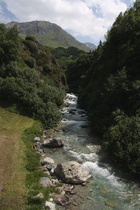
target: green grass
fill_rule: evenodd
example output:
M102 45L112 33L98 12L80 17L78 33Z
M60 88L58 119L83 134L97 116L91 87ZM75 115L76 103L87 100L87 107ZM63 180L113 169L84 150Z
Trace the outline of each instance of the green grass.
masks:
M32 210L39 210L43 209L45 201L49 199L50 192L51 193L59 192L55 187L43 188L39 183L40 178L46 176L40 169L40 157L33 148L34 136L42 136L42 128L40 122L34 120L30 118L18 115L19 114L12 113L0 107L0 170L0 210L26 210L24 209ZM38 193L43 193L44 197L43 199L38 198L34 198Z
M25 148L26 148L25 144L21 140L21 135L23 134L24 130L32 126L34 122L32 119L15 114L9 112L2 108L0 108L0 209L3 210L17 210L26 209L26 205L25 200L26 200L27 192L25 184L26 177L25 160Z

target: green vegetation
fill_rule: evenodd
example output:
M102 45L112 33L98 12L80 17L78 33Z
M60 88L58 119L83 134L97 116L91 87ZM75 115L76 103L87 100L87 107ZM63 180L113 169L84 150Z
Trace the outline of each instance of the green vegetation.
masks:
M87 76L93 58L93 54L91 53L82 53L84 54L80 54L79 57L68 65L66 74L67 76L67 81L69 85L71 92L77 93L81 93L87 84L88 83Z
M26 174L27 172L25 168L26 163L25 162L25 154L26 146L22 140L21 142L21 137L23 134L25 129L27 129L33 126L34 122L34 120L27 117L20 116L20 115L9 112L2 108L0 108L0 209L3 210L13 210L18 209L16 210L26 209L26 205L27 189L25 185L26 179Z
M0 170L0 210L13 210L18 209L16 210L27 209L34 210L34 209L38 210L43 209L44 203L49 197L49 194L53 192L57 192L56 188L54 187L47 188L43 188L39 183L40 178L46 176L40 169L40 158L39 154L37 154L33 148L34 137L42 135L42 128L41 123L30 118L26 117L13 113L9 112L2 108L0 108ZM42 199L34 197L40 193L43 193L44 198Z
M38 43L33 37L29 36L23 42L18 36L17 28L15 26L8 31L2 23L0 26L0 41L1 39L0 48L1 57L0 64L0 91L1 105L8 108L9 110L32 117L35 119L39 120L43 123L46 128L51 127L57 124L61 117L59 109L63 102L64 87L66 84L64 71L56 61L49 50Z
M110 156L112 160L134 175L140 175L140 99L140 61L139 63L140 55L140 7L136 2L133 8L131 8L123 14L121 13L117 18L112 27L108 32L104 43L100 42L98 48L94 51L92 56L88 54L86 59L79 58L68 70L68 83L72 90L79 93L79 104L88 111L89 118L91 122L91 129L95 132L102 136L103 142L103 146Z
M22 139L24 143L26 146L25 152L26 156L25 161L26 162L25 167L27 171L26 174L26 180L25 180L27 191L27 209L32 210L36 209L37 210L43 209L43 208L45 201L49 199L49 194L56 191L55 187L50 187L46 188L42 187L39 183L40 178L46 176L40 169L41 166L40 161L40 156L38 153L37 154L33 148L33 141L35 136L39 136L42 134L42 130L41 126L39 122L34 122L33 126L25 130L22 136ZM40 198L36 197L34 197L40 193L44 194L44 198Z
M75 59L76 61L78 57L83 54L88 54L82 50L79 49L75 47L69 47L67 48L59 47L57 48L52 48L50 49L52 53L55 57L56 59L61 65L66 72L68 70L68 66L72 66L70 65L74 63L73 62L75 63Z

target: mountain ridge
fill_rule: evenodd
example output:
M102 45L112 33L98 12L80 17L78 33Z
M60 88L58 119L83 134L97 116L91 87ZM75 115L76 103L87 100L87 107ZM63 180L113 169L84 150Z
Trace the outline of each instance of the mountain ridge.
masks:
M33 36L35 37L37 41L46 46L55 48L58 47L62 47L67 48L72 46L76 47L85 51L89 51L91 49L88 47L83 43L81 43L74 38L74 37L64 30L61 27L54 23L52 23L48 21L39 21L35 20L37 21L25 22L20 23L18 22L11 22L7 24L6 25L7 28L11 28L12 26L17 25L18 31L19 31L19 35L24 38L27 36Z

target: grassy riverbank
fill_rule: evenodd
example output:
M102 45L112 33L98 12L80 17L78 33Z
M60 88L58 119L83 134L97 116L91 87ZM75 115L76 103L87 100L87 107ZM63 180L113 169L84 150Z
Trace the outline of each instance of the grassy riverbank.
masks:
M26 209L25 204L25 200L27 192L25 186L26 174L25 163L26 165L25 155L26 157L25 150L26 146L22 140L21 142L21 137L25 129L26 129L30 127L35 123L32 119L15 114L11 113L7 111L2 108L0 108L0 208L1 210Z
M26 210L24 209L32 210L39 210L43 208L44 202L48 200L50 192L56 192L56 187L44 188L39 184L39 179L47 175L43 173L40 169L40 157L33 148L33 141L35 136L41 136L42 132L41 124L37 121L34 121L33 119L16 114L10 112L0 107L0 210ZM40 193L43 193L44 197L43 199L35 198L35 196Z

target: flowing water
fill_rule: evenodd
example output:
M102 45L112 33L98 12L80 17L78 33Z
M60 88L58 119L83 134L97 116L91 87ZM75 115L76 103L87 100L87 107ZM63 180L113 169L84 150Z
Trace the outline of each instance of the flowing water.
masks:
M115 175L115 173L109 164L104 161L104 157L100 152L100 147L96 138L90 135L90 131L88 127L89 122L87 121L87 117L85 111L77 108L77 96L71 94L67 94L65 101L65 107L61 110L63 115L63 119L61 122L62 138L66 139L64 148L60 149L54 151L50 154L54 160L58 163L71 160L76 160L91 169L92 177L88 183L83 187L79 188L79 193L81 192L82 201L78 206L78 207L70 205L68 209L75 210L73 209L82 210L109 210L113 209L122 210L140 210L140 189L137 184L133 183Z

